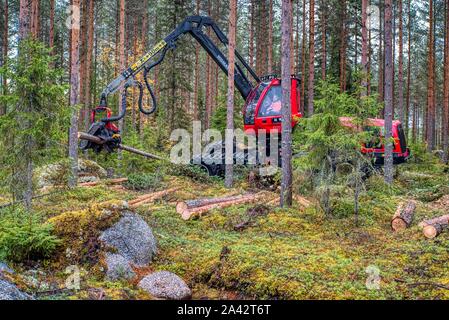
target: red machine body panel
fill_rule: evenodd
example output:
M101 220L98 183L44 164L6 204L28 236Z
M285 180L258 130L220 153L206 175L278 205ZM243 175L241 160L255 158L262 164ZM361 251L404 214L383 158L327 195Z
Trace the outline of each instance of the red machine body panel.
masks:
M277 78L273 78L268 81L262 82L256 87L247 99L244 110L244 126L245 132L257 132L260 130L266 130L267 135L268 134L273 131L281 132L281 121L282 117L281 112L282 91L281 86L281 81ZM291 126L294 127L302 116L299 110L300 95L299 88L299 79L292 77L291 80L291 94L290 98L291 102L292 120Z

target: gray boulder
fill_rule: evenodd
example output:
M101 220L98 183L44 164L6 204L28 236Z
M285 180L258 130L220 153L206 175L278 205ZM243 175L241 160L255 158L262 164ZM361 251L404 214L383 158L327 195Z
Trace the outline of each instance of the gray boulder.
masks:
M6 272L12 274L15 272L8 266L8 265L2 262L0 262L0 275L2 272Z
M151 229L145 221L138 215L132 212L126 211L123 214L121 219L113 226L102 233L99 238L106 246L111 248L116 253L120 255L133 264L137 266L144 266L150 263L157 252L157 245Z
M166 271L159 271L146 276L139 283L139 287L141 288L156 298L175 300L182 300L191 298L191 290L182 279L178 276L170 272Z
M106 259L107 271L106 275L109 280L130 279L134 278L136 275L132 269L128 260L122 256L118 254L111 254L106 254Z
M0 278L0 300L34 300L31 296L23 292L17 288L17 286L5 280Z

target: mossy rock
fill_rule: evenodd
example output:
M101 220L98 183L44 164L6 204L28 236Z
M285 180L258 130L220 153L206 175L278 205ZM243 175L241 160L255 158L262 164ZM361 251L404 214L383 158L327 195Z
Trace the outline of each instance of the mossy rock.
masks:
M99 238L101 232L115 224L122 217L122 212L128 209L127 202L114 200L99 204L95 204L84 210L72 211L63 213L48 220L54 227L54 232L63 242L61 252L57 258L57 262L63 265L74 264L97 264L100 260L101 244Z
M65 160L55 163L46 165L37 169L35 175L35 182L38 188L56 185L65 185L70 174L70 163ZM107 177L107 171L95 162L87 159L78 159L78 168L79 182L93 182Z

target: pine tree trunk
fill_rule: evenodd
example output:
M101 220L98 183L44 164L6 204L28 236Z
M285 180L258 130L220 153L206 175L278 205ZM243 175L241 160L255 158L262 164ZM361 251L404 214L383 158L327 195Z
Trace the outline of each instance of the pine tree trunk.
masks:
M291 25L290 13L292 9L291 2L290 0L282 0L282 23L281 30L282 34L281 43L281 48L282 98L282 178L280 204L281 207L290 207L292 203L292 166L291 162L292 156L291 117L291 102L290 98L291 84L290 74L291 34ZM314 0L311 0L311 17L314 17ZM313 18L311 18L311 30L313 30ZM313 42L314 37L312 32L311 35L311 42ZM311 52L314 50L313 45L311 45ZM313 114L313 102L311 106ZM313 96L313 87L312 89L312 98Z
M404 82L403 79L403 9L402 0L398 0L398 8L399 30L399 46L398 77L398 115L399 119L405 127L405 119L403 89Z
M32 37L37 40L39 36L39 0L31 0L31 16L30 25Z
M226 156L225 179L225 186L228 188L232 187L233 181L233 142L234 120L234 83L235 61L236 35L236 20L237 0L230 0L229 28L228 33L228 60L229 64L228 71L228 81L227 104L227 119L226 142Z
M379 63L378 86L379 102L384 102L385 98L384 99L385 79L385 71L384 67L385 62L384 45L384 15L383 0L380 0L380 6L379 4L380 9L379 34L379 52L378 59ZM380 117L383 118L384 111L382 110L380 113Z
M301 60L301 82L300 103L300 110L303 115L304 115L305 111L305 97L306 67L306 41L307 41L306 22L307 17L306 10L306 0L303 0L303 5L302 32L303 32Z
M308 116L312 116L314 112L314 86L315 66L314 68L315 60L315 7L314 0L310 0L309 20L310 30L309 35L310 33L309 44L309 66L308 89Z
M362 55L361 59L362 69L362 87L364 88L362 92L362 96L366 96L368 91L368 81L369 77L368 70L368 45L367 22L367 18L368 0L362 0Z
M4 27L3 42L2 55L3 53L2 61L4 65L7 62L8 58L8 53L9 49L8 45L9 35L9 24L8 26L9 18L9 11L8 0L4 0ZM8 92L8 87L7 78L3 75L2 91L5 96ZM2 115L6 114L7 110L7 105L5 101L5 104L0 106L0 115Z
M433 0L430 0L429 17L429 27L428 50L428 74L427 97L427 102L426 135L427 149L430 153L434 148L435 138L435 97L435 78L434 74L435 70L434 61L435 56L434 49L434 19Z
M347 10L347 0L342 0L342 15L341 24L340 47L340 89L342 92L346 91L346 50L347 44L346 46L347 40L346 28Z
M407 60L408 58L407 67L407 79L406 100L405 121L405 125L406 135L408 138L409 126L409 114L411 109L410 108L410 102L411 96L410 98L411 80L411 0L409 0L408 3L408 55Z
M199 74L199 69L200 65L199 63L200 45L196 43L195 48L195 69L194 90L194 104L193 119L196 121L200 120L199 119L199 91L198 93L200 75ZM196 3L196 15L199 15L200 5L201 1L197 0Z
M268 34L268 72L270 75L273 71L273 0L269 0L269 13Z
M299 74L300 70L300 45L299 41L300 41L299 33L300 29L299 27L300 11L300 7L301 1L299 0L297 0L296 11L296 42L295 46L296 50L295 55L295 73ZM302 91L300 94L302 95ZM293 7L293 2L292 5Z
M87 10L87 1L80 1L80 13L81 17L80 36L80 76L79 74L80 81L80 91L79 89L80 97L80 104L84 104L85 88L86 59L87 45L86 28L87 30L87 17L88 19ZM79 116L80 123L84 123L87 112L86 106L83 105Z
M294 19L293 10L290 10L290 29L291 27L290 34L290 48L291 52L290 53L290 73L291 75L294 74L294 69L295 63L294 65L295 60L294 51L294 35L293 31ZM293 4L293 2L291 5L292 8Z
M326 0L322 0L321 2L322 18L321 28L322 34L322 52L321 56L322 60L321 65L321 76L322 80L326 80L327 55L327 7Z
M51 54L54 55L54 30L55 12L55 0L50 0L50 17L49 24L50 22L49 31L49 47L51 50Z
M19 21L19 41L25 39L29 35L30 29L30 15L29 0L20 0Z
M80 30L76 27L72 27L70 30L70 106L77 106L80 102L80 51ZM69 157L71 165L71 175L69 181L69 186L74 188L77 184L78 172L78 113L76 110L72 112L70 123L69 136ZM80 5L80 0L72 0L72 6L76 7Z
M86 55L85 72L84 79L85 83L84 101L83 100L85 110L84 119L84 126L86 130L89 128L89 111L91 107L91 82L92 64L93 44L94 36L93 38L94 28L94 0L88 0L87 21L87 38Z
M119 57L119 71L120 73L124 71L126 67L125 64L125 0L119 0L119 29L118 53ZM123 88L120 92L119 104L118 109L120 114L122 111L122 105L123 101L122 100ZM123 134L124 122L122 118L119 122L119 129Z
M371 27L368 32L368 53L367 72L367 93L369 97L371 94L371 60L372 62L371 56L372 52L371 41L372 37L371 32Z
M444 87L443 94L444 98L443 102L442 125L442 133L443 155L443 161L446 165L448 163L449 153L449 1L445 0L445 22L446 20L445 28L444 55Z
M250 5L251 6L250 13L250 27L249 46L249 56L250 66L253 67L254 67L254 27L255 5L254 0L251 0Z
M393 179L393 145L391 141L392 135L393 105L393 67L392 44L392 0L385 0L385 73L385 161L384 167L385 175L385 182L392 185Z

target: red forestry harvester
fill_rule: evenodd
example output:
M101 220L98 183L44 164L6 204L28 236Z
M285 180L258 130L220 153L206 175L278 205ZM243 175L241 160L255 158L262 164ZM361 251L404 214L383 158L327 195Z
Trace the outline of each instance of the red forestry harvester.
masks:
M205 29L210 28L224 47L228 46L228 40L226 36L210 17L202 16L189 16L171 33L140 59L127 69L109 84L102 93L99 106L92 111L92 124L88 133L101 138L103 143L99 144L89 141L83 141L80 146L82 150L93 149L98 152L104 149L109 152L116 150L121 141L120 134L116 126L110 123L124 118L126 111L126 97L129 87L137 87L139 91L139 110L146 115L153 114L158 106L148 78L149 71L162 62L168 50L176 50L176 43L182 35L189 34L197 41L226 75L228 74L228 63L227 56L212 40ZM278 76L274 75L259 77L236 49L235 53L236 59L234 81L236 88L246 102L243 109L244 125L245 130L255 132L257 136L262 129L267 135L274 130L281 132L281 82ZM372 119L368 128L374 132L380 138L379 143L372 145L362 145L362 152L374 157L376 163L383 163L384 148L381 140L383 124L383 119ZM395 121L393 125L393 134L395 141L394 152L396 163L404 162L409 154L406 144L405 136L400 123ZM302 115L299 109L300 100L299 79L292 75L291 80L291 88L292 128L296 125L298 120ZM121 113L116 116L111 116L107 103L108 96L114 93L124 84ZM151 110L145 110L142 105L142 100L144 85L150 94L152 99L152 106ZM213 164L214 167L208 167L209 174L217 174L221 169L222 165ZM96 112L105 111L107 115L98 121L94 121ZM135 80L135 76L143 70L144 84Z

